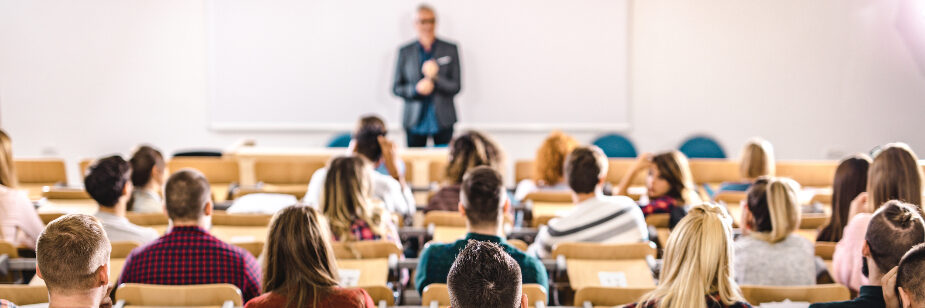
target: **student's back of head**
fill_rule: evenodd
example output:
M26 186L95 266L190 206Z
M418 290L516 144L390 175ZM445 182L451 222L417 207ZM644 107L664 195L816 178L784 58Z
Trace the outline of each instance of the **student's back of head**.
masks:
M564 177L564 166L567 155L580 144L574 138L560 131L553 131L545 140L537 151L534 164L534 179L537 185L545 185L549 186L556 185L563 181Z
M127 199L131 194L133 188L130 179L132 171L130 164L121 157L115 155L100 159L93 163L88 169L84 182L85 189L88 193L99 205L107 207L114 207L123 197Z
M314 307L312 303L338 285L337 267L329 241L330 235L326 232L319 214L311 207L297 205L285 208L276 214L270 224L263 264L263 291L278 293L288 298L290 302L284 307Z
M503 217L503 207L505 206L506 196L501 175L495 170L486 166L481 166L470 170L466 174L463 180L460 197L460 203L470 225L475 226L498 225Z
M661 308L679 308L683 307L706 308L707 297L712 297L727 306L744 301L732 274L732 258L733 254L731 218L725 210L713 204L705 204L692 207L686 217L682 219L669 236L665 251L663 266L660 276L660 281L656 289L640 299L640 303L652 303ZM639 308L647 305L641 304Z
M881 274L885 274L899 264L900 260L907 251L918 244L925 242L925 223L915 206L895 200L887 202L876 211L870 221L865 238L865 256L868 260L864 263L865 275L869 272L870 267L875 265Z
M324 187L321 197L321 208L330 225L330 229L337 238L343 240L352 240L351 226L357 220L363 221L377 234L381 234L379 227L380 221L376 220L369 201L371 191L369 173L362 158L355 156L340 156L332 159L328 164Z
M13 188L17 188L18 184L14 167L15 166L13 158L11 138L2 130L0 130L0 185Z
M63 216L49 223L39 237L37 241L36 258L38 274L44 280L49 292L52 305L72 305L76 303L64 302L56 302L56 298L60 300L64 296L76 296L86 298L91 295L97 298L101 299L105 296L110 278L108 268L111 249L110 243L102 226L98 220L92 216L80 214L73 214Z
M925 244L919 244L907 252L902 258L899 263L896 279L896 286L899 290L899 295L904 306L902 307L921 307L925 306L925 274Z
M875 155L869 169L867 188L869 204L875 209L890 200L898 200L916 205L921 208L922 202L922 171L915 153L904 143L892 143L884 146Z
M365 127L372 127L377 128L383 131L387 131L388 129L383 119L377 115L373 114L368 114L370 115L365 115L360 118L357 124L355 132L358 132Z
M595 146L581 146L573 150L567 157L565 165L565 174L569 187L576 193L583 194L594 193L607 174L608 168L608 161L602 150Z
M134 153L129 161L132 169L131 179L134 186L140 188L145 186L152 181L159 182L163 181L156 176L164 177L166 165L161 152L148 145L141 145Z
M795 231L799 225L801 214L801 210L797 194L800 185L788 178L775 178L763 177L756 180L747 193L746 207L747 213L745 221L746 228L752 231L752 235L767 242L774 243L782 241Z
M837 242L841 240L844 228L848 222L851 202L861 193L865 191L867 186L868 172L871 160L867 155L860 154L843 159L839 164L836 170L833 182L832 191L832 214L827 225L820 231L816 241L824 241Z
M504 159L504 155L502 150L492 138L485 134L477 131L468 131L456 137L449 143L449 163L446 170L446 178L452 184L457 184L461 183L466 172L470 169L479 166L488 166L501 172Z
M740 176L746 180L753 180L763 176L774 176L776 167L772 144L766 140L757 137L749 140L744 147L740 161Z
M647 188L650 193L649 198L655 198L664 195L676 200L681 204L699 204L701 201L697 194L687 157L679 151L675 150L657 154L652 157L652 166L657 173L657 178L654 172L650 172L647 182ZM662 195L652 195L653 191L658 191ZM658 185L663 180L664 184Z
M178 171L169 177L165 186L165 205L168 216L173 222L181 221L189 223L199 221L206 216L211 215L211 193L210 184L203 174L196 170L192 169L183 169Z
M372 163L376 163L382 158L383 153L378 137L386 135L386 131L379 127L374 125L361 127L354 136L355 142L355 151L367 159Z
M447 279L451 307L458 308L475 308L486 307L513 308L522 306L522 282L520 267L501 247L494 243L470 240L466 247L459 253L449 272Z

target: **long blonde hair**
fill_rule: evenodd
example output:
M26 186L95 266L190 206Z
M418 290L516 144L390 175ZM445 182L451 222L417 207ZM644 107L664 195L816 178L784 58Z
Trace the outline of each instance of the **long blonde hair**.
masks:
M2 130L0 130L0 185L12 188L16 188L18 185L18 181L16 177L15 169L12 151L12 145L10 137Z
M744 299L735 281L732 266L733 255L731 217L724 209L713 204L705 203L691 208L687 216L680 221L668 238L659 283L655 290L643 296L639 301L641 306L652 303L661 308L706 308L706 296L714 296L725 305L731 305Z
M544 141L537 151L535 162L534 179L537 183L542 182L542 184L550 186L558 184L563 181L565 160L569 153L576 148L579 144L574 138L560 131L553 131Z
M762 176L774 176L776 167L772 144L766 140L757 137L749 140L744 147L740 162L740 175L745 179L755 179Z
M341 156L334 158L329 162L323 192L321 198L322 210L329 222L330 229L334 236L340 240L355 240L351 227L356 220L361 220L370 226L374 234L383 235L380 225L382 221L381 216L375 214L370 204L371 186L371 179L363 159L357 156Z
M800 185L791 179L779 177L762 177L755 181L748 191L746 200L750 221L746 222L752 232L752 236L771 243L776 243L782 241L795 231L799 225L801 214L801 209L797 193L800 189Z

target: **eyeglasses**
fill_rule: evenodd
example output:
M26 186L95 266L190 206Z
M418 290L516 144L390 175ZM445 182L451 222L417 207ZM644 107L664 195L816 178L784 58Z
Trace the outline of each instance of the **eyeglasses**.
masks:
M436 19L434 18L430 18L426 19L419 19L417 22L420 24L434 24L436 23Z

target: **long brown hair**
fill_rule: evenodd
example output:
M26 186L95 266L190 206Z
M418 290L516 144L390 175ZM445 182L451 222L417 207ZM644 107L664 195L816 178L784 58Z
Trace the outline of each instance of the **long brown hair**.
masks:
M888 201L894 199L913 204L922 209L922 170L915 154L905 143L892 143L886 145L875 155L869 170L867 187L868 201L872 209L877 209Z
M16 177L15 169L12 151L12 145L10 137L2 130L0 130L0 185L12 188L16 188L18 185L18 181Z
M504 157L502 150L493 139L486 135L477 131L468 131L454 138L449 145L449 163L446 170L446 178L453 184L460 184L467 170L474 167L481 166L488 166L504 174L502 168Z
M678 201L682 204L697 204L702 202L697 194L687 157L682 153L678 151L670 151L658 154L652 157L652 162L659 172L660 177L669 183L670 188L666 195Z
M330 229L337 238L343 240L354 240L351 226L357 218L367 223L375 234L382 234L380 226L381 218L377 219L372 210L370 203L371 181L364 160L357 156L340 156L332 159L328 165L324 188L321 198L323 213L329 221Z
M558 184L563 181L564 175L563 176L565 160L569 153L578 146L578 142L570 136L560 131L553 131L544 141L536 153L534 179L537 183L542 182L542 184L551 186Z
M338 285L338 271L334 254L329 241L329 235L324 227L322 217L310 206L295 205L283 209L274 216L270 225L263 258L263 292L276 292L289 299L285 307L308 307L309 302L313 302L312 307L317 307L317 302Z
M817 237L817 241L823 241L838 242L842 237L844 228L850 218L849 216L851 202L861 193L865 191L867 187L868 172L871 162L870 157L864 154L858 154L842 160L837 167L834 178L832 190L832 213L827 224L821 229Z

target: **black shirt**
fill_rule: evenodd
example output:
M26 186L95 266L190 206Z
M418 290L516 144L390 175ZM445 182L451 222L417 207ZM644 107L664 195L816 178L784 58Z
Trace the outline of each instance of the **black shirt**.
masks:
M820 303L811 305L810 308L849 308L853 307L868 308L885 308L885 301L883 295L881 286L861 286L859 292L858 297L852 300L840 302Z

